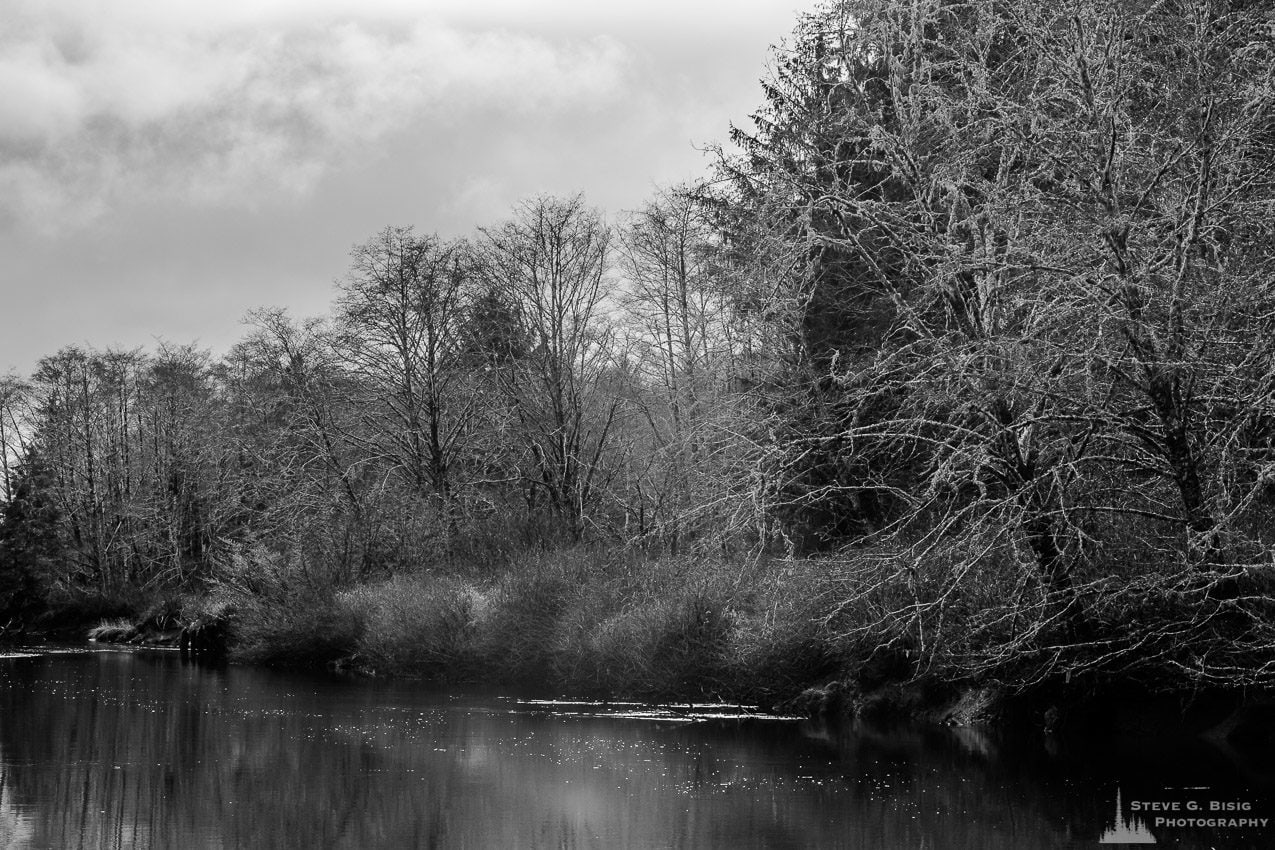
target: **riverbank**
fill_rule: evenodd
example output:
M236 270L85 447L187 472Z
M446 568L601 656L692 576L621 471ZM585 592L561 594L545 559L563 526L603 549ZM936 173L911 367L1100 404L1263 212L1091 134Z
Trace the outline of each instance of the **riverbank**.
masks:
M1260 658L1244 640L1231 640L1243 602L1187 594L1183 585L1152 584L1135 576L1089 584L1069 609L982 590L976 599L956 588L930 605L937 592L906 574L882 576L879 557L766 560L646 556L629 550L579 549L529 555L501 567L435 569L332 589L262 554L239 561L236 574L207 592L164 600L130 618L107 619L94 633L99 640L180 644L196 650L225 650L233 660L286 667L323 667L361 675L528 686L576 696L663 701L728 701L837 720L908 718L955 725L1015 725L1053 732L1113 730L1243 736L1266 745L1267 689L1208 679L1183 661L1214 651L1216 666ZM1010 605L1016 606L1017 632L986 629Z

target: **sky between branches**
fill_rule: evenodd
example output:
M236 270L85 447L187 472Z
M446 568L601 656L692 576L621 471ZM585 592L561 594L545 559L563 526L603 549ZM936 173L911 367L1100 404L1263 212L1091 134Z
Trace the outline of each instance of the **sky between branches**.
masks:
M416 0L6 0L0 27L0 369L27 373L38 358L69 344L148 346L160 338L221 351L243 333L239 321L250 308L283 305L299 316L324 312L353 245L390 223L457 236L502 219L518 199L537 193L586 193L589 202L612 212L640 205L655 186L701 176L709 162L699 148L725 138L729 122L742 123L758 104L768 45L781 41L806 3L795 0L689 3L672 0L624 0L588 5L559 0Z

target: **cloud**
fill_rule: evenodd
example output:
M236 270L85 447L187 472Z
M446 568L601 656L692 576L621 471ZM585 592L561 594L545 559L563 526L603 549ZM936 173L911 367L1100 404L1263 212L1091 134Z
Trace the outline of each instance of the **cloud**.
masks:
M463 115L492 110L538 114L612 101L624 86L629 54L613 40L557 41L509 31L457 27L418 14L413 3L367 0L354 10L335 0L321 2L222 0L218 3L128 2L16 0L0 42L0 215L47 230L84 224L130 201L179 197L210 205L249 205L281 192L303 196L331 168L369 153L387 135L424 121L444 126Z

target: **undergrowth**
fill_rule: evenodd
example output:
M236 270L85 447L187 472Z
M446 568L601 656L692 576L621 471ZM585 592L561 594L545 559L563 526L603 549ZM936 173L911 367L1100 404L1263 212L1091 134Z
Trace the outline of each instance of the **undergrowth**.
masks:
M862 695L905 687L910 692L951 694L981 686L1017 695L1064 687L1097 689L1132 681L1163 691L1226 686L1239 668L1251 672L1244 685L1267 688L1275 665L1275 632L1266 584L1216 571L1149 571L1078 576L1065 588L1048 588L1013 559L1013 552L988 547L979 569L970 569L968 558L934 553L921 565L901 551L858 551L820 558L735 561L724 558L646 557L630 552L581 548L536 554L483 572L420 571L326 592L290 574L279 560L256 572L252 587L222 586L223 610L228 610L233 654L242 659L290 665L331 665L382 675L407 675L454 681L527 684L566 693L614 698L721 699L774 705L835 681Z
M579 549L533 555L484 578L438 572L402 575L325 594L299 588L285 593L286 580L265 594L259 580L250 591L233 591L232 654L240 659L293 666L335 665L379 675L417 676L452 681L508 682L600 696L663 699L771 699L792 693L835 670L835 652L821 639L828 595L821 590L836 571L816 561L775 571L771 566L674 557L652 558ZM261 571L277 581L278 569Z

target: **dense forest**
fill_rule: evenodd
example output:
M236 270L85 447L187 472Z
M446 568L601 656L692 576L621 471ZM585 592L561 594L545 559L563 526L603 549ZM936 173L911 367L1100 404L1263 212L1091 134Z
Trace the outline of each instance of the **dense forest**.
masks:
M0 522L0 601L12 626L70 614L222 623L240 658L461 678L525 678L585 691L776 700L835 680L856 694L899 684L1021 692L1130 685L1173 692L1270 686L1275 669L1275 5L1254 0L1084 0L1046 5L1022 0L837 0L803 16L774 54L751 126L733 128L701 182L661 190L640 209L610 219L579 197L533 197L461 241L387 226L353 249L327 316L300 320L277 308L252 313L243 339L221 357L181 344L146 351L63 349L0 384L3 518Z

